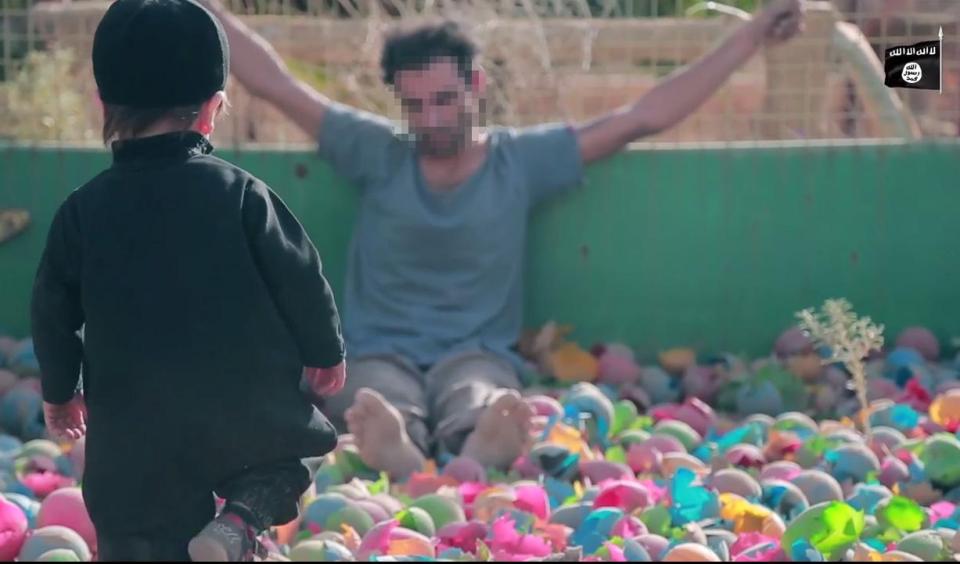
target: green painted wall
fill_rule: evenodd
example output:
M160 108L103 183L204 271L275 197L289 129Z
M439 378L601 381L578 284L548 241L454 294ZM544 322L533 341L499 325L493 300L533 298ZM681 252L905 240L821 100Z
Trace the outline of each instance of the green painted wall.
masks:
M531 325L554 319L576 325L575 337L584 341L619 339L636 346L646 356L662 347L687 344L701 348L760 354L768 351L778 331L793 322L792 313L830 297L848 297L858 312L886 325L890 336L907 324L927 324L943 338L960 336L960 195L954 173L960 160L960 144L934 144L732 149L634 150L590 169L586 188L544 209L534 217L529 248L527 319ZM52 214L67 193L87 180L109 162L103 151L0 147L0 207L26 207L35 218L29 232L0 247L0 325L20 335L28 331L28 303L31 282ZM223 151L222 155L256 174L274 187L304 222L318 246L335 289L340 290L356 198L332 173L310 153Z

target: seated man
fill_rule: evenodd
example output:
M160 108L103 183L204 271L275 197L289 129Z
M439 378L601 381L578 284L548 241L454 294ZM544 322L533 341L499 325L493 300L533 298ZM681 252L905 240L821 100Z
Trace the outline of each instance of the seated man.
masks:
M400 99L412 136L400 135L389 120L331 101L292 76L273 49L214 0L206 2L222 19L231 44L233 72L252 94L271 102L319 142L320 154L362 193L352 244L345 290L344 328L350 367L346 388L325 406L335 425L352 433L363 461L400 479L421 468L427 455L438 451L464 455L488 466L507 468L527 446L532 410L518 394L520 361L513 350L521 330L524 255L528 216L535 206L580 184L584 165L614 154L631 141L669 128L694 111L764 44L792 37L801 25L800 0L777 0L699 61L665 80L635 103L578 126L560 123L519 129L477 127L479 103L484 94L484 72L475 65L476 47L454 24L430 25L388 37L382 52L383 78Z

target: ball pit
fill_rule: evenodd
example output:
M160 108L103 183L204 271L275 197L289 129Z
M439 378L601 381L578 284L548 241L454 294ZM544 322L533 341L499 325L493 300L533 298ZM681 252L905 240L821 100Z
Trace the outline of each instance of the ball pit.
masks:
M840 365L822 365L824 354L801 333L789 329L777 341L769 357L752 362L727 354L700 356L684 346L666 350L645 367L627 346L616 342L589 348L561 345L546 363L560 372L526 397L537 416L535 441L508 471L484 467L467 458L440 459L406 482L395 482L364 466L354 450L329 454L304 502L300 518L288 526L271 561L421 560L744 562L777 561L944 561L960 553L960 382L953 358L926 329L907 328L886 355L873 358L867 368L871 431L868 437L853 422L859 407L847 385L849 376ZM84 443L61 445L44 439L38 383L31 342L0 337L0 427L0 560L89 561L96 557L96 537L77 484L83 473Z

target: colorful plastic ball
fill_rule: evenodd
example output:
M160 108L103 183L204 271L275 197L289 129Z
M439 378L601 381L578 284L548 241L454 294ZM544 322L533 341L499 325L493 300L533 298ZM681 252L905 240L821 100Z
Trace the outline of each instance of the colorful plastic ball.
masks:
M790 356L795 355L814 352L814 346L812 341L809 336L804 333L804 331L796 327L791 327L780 334L775 343L774 348L774 353L781 358L786 358Z
M589 502L582 502L578 503L563 505L551 513L550 520L551 523L563 525L575 529L579 528L582 523L593 510L593 503Z
M942 425L955 425L960 424L960 389L952 389L936 397L930 406L929 411L930 417L933 422Z
M832 451L827 453L827 460L831 462L831 473L840 482L851 480L858 483L867 481L869 475L874 475L880 471L880 462L874 452L863 444L848 444L839 447Z
M397 516L397 520L400 526L417 532L429 537L433 537L436 533L436 529L432 517L424 510L418 507L412 507L400 512Z
M896 347L909 348L919 352L928 362L936 362L940 357L940 345L936 336L928 329L924 327L908 327L901 331L896 340Z
M80 557L72 550L66 549L54 549L43 554L36 560L39 562L77 562L81 561Z
M28 536L22 547L19 557L20 561L35 561L43 554L56 549L65 549L74 552L82 561L87 562L91 560L92 556L89 548L81 536L73 530L60 526L51 526L34 530Z
M765 380L760 382L749 383L741 387L736 394L736 408L738 412L743 414L752 413L759 413L771 415L782 412L784 407L782 395L772 382Z
M543 395L535 395L525 398L525 401L533 407L535 414L544 417L549 417L553 416L560 417L563 413L563 406L555 399L551 397Z
M467 457L459 457L454 459L443 468L443 476L448 476L460 482L469 482L482 483L487 481L487 477L486 470L479 463L472 459Z
M419 498L411 503L409 507L416 507L422 509L428 513L432 519L436 528L441 528L451 523L462 522L466 521L464 511L460 504L450 498L437 494L432 494Z
M886 487L874 484L865 484L861 483L856 485L852 493L847 499L847 503L856 510L863 511L868 515L872 515L879 504L893 497L893 493Z
M934 484L942 488L947 489L960 485L960 443L955 436L947 434L939 434L927 439L921 456L927 476Z
M26 539L29 523L24 511L16 504L6 499L0 498L0 561L12 561L19 553Z
M19 380L19 376L12 371L0 369L0 396L2 396L14 388Z
M653 404L662 404L674 402L680 397L682 391L677 380L672 377L662 368L658 366L646 367L642 370L639 381L640 386L646 393Z
M682 421L676 420L665 420L660 422L653 428L653 437L665 435L675 438L684 446L685 451L690 452L703 442L703 440L700 434L688 424Z
M791 520L807 509L810 505L806 497L798 487L790 482L782 480L769 480L762 482L762 498L763 504L788 520Z
M916 556L927 562L947 561L953 558L949 540L947 539L937 531L931 530L922 530L904 536L897 544L897 550Z
M881 465L881 469L878 478L881 483L888 488L893 488L897 483L905 482L910 479L910 472L909 468L902 460L892 457L887 457Z
M351 502L329 516L323 525L323 530L334 531L340 531L344 525L348 525L362 536L375 525L373 518L363 509L357 506L355 502Z
M398 526L396 521L393 520L378 524L365 535L357 552L358 559L366 560L375 555L395 556L417 556L431 558L435 556L434 547L430 539L419 533Z
M690 543L686 543L677 545L670 549L664 557L662 562L721 562L720 557L706 546L700 544Z
M353 554L344 546L336 542L315 540L312 539L301 542L294 546L290 553L290 560L294 562L342 562L354 560Z
M39 363L36 356L32 339L24 339L10 357L10 365L14 370L23 374L36 374L40 371Z
M95 553L97 546L96 532L88 514L81 490L75 486L54 491L47 496L42 503L37 519L37 523L40 528L57 525L66 527L78 533Z
M37 520L41 506L39 502L23 494L6 492L2 495L7 501L14 504L22 510L27 519L29 528L32 529L36 528Z
M643 547L652 558L653 561L661 561L663 556L665 555L670 546L670 541L663 536L651 534L635 536L634 540Z
M29 436L29 438L38 438L35 427L42 418L42 394L31 387L21 382L3 396L0 400L0 427L9 432L21 436ZM25 432L29 429L30 433Z
M309 504L304 511L300 527L305 530L309 530L315 533L322 532L325 528L328 519L338 511L347 506L349 500L341 494L335 493L326 493L320 495Z
M4 361L0 363L3 365L9 365L12 357L14 353L20 345L20 341L7 335L2 335L0 338L0 360Z
M724 458L731 464L738 467L747 468L763 468L767 463L766 458L762 450L753 445L745 444L738 444L729 449L724 455Z
M835 478L829 474L818 470L806 470L791 480L804 494L810 504L815 505L832 501L843 501L844 497L842 488Z
M5 434L0 434L0 457L13 458L19 455L23 448L23 444L21 440L14 436Z
M730 493L738 495L749 500L759 500L762 494L762 489L759 483L751 476L743 470L735 469L724 469L714 473L707 479L707 485L721 494Z
M375 523L381 522L390 519L391 515L383 508L383 506L371 500L367 499L365 500L353 501L353 505L367 513Z

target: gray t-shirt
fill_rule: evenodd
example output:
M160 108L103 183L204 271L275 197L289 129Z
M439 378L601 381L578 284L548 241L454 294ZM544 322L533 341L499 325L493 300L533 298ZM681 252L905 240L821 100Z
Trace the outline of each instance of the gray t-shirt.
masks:
M350 359L377 354L399 354L421 366L432 365L448 354L469 350L488 350L519 366L520 360L512 351L522 329L523 277L528 215L537 204L581 184L583 167L576 135L570 126L558 123L519 129L491 128L488 158L478 171L455 190L442 194L430 190L424 182L412 143L388 119L335 103L325 115L319 138L319 152L339 174L361 190L361 202L351 244L345 289L343 330Z

